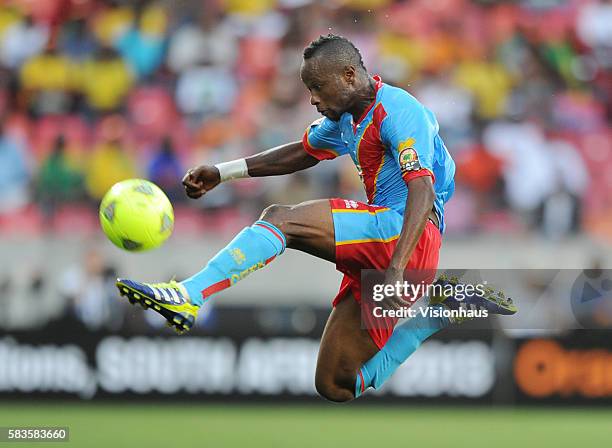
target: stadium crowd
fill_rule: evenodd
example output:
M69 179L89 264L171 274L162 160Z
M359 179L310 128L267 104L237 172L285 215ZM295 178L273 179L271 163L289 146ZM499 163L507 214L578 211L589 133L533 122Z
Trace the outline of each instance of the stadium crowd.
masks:
M254 179L223 185L205 201L186 203L179 182L186 168L196 164L233 159L301 137L305 127L317 117L298 76L302 49L312 38L331 32L348 36L361 50L370 73L380 73L384 81L407 89L437 114L442 136L458 164L456 197L448 204L448 233L540 231L554 238L580 231L612 236L612 2L607 0L495 1L443 0L434 1L348 0L192 0L156 1L82 0L4 0L0 9L0 233L71 229L74 222L95 226L95 209L104 192L117 180L143 176L161 185L176 205L177 215L186 214L195 221L194 230L215 229L231 216L249 217L271 202L294 203L308 199L335 195L362 199L361 187L351 160L322 164L315 169L284 178L266 180Z

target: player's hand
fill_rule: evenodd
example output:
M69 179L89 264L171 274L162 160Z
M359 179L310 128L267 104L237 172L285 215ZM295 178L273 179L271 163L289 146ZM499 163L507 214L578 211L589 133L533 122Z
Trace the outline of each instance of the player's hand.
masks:
M407 298L405 298L400 295L394 294L396 295L385 297L385 308L397 310L403 308L410 307L413 303ZM388 269L385 274L385 278L384 283L387 285L397 285L398 283L403 285L404 279L403 271L401 270Z
M182 183L185 189L187 196L193 199L197 199L204 195L207 192L219 185L220 181L220 176L219 171L216 167L207 165L202 165L188 170L182 180Z

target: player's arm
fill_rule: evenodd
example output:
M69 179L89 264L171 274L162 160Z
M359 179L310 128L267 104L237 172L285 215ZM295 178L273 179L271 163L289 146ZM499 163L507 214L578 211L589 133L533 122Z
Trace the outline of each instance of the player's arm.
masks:
M190 198L197 199L224 181L246 177L257 177L281 175L288 174L309 168L317 164L319 160L305 151L301 141L296 141L272 148L244 159L236 160L215 165L202 165L189 170L184 177L182 182L185 188L186 193Z
M404 214L404 219L399 238L390 262L389 269L395 272L403 272L410 259L423 232L429 216L434 204L435 194L431 176L422 176L413 179L408 182L410 192L408 196Z
M431 176L421 176L412 179L408 182L409 192L405 209L403 224L398 241L392 256L386 275L386 284L395 284L396 281L403 282L403 274L406 266L412 255L423 232L434 203L435 197L435 193L432 182Z
M288 174L309 168L317 164L319 160L308 153L304 149L301 141L297 141L270 149L246 158L246 162L249 176L254 177L272 176Z

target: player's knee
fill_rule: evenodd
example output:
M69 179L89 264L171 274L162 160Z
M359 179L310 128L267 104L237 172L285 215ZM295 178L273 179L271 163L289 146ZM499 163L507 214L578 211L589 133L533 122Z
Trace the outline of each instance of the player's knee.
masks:
M260 219L268 222L272 224L282 231L288 237L289 230L290 216L290 212L292 207L283 205L273 204L266 208L262 213Z
M315 382L315 386L318 393L324 398L330 401L338 403L342 403L350 401L354 398L354 392L341 385L337 384L332 381L328 382Z
M318 393L323 397L330 401L339 403L351 401L355 398L355 385L357 373L354 363L349 359L341 359L331 363L331 365L320 360L317 364L315 375L315 386Z

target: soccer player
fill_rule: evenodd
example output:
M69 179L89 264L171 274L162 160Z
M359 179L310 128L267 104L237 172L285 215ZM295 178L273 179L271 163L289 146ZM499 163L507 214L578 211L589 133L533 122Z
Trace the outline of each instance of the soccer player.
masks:
M385 272L384 283L403 282L405 269L431 273L424 281L431 283L434 279L444 227L444 204L453 194L455 165L438 133L438 124L433 114L406 91L383 83L380 77L368 75L358 49L346 38L330 34L314 41L304 50L300 76L310 94L310 102L323 117L310 125L301 140L270 149L247 158L211 166L205 165L188 170L182 182L189 198L197 199L223 182L238 178L283 175L313 167L322 161L348 154L353 160L365 187L368 203L342 199L314 200L291 206L272 205L264 210L257 222L244 229L199 272L182 282L148 284L126 279L118 279L119 292L133 302L160 312L180 332L189 330L194 323L199 307L214 295L276 259L288 248L300 250L332 262L344 276L323 334L316 370L315 385L320 394L331 401L344 402L357 397L369 387L378 388L409 355L428 337L451 323L450 318L419 315L394 328L397 319L383 319L375 325L361 328L361 269L377 269ZM485 309L497 314L513 314L516 310L510 301L485 294L472 294L461 302L451 294L438 299L434 307ZM405 302L400 296L390 300L398 306Z

